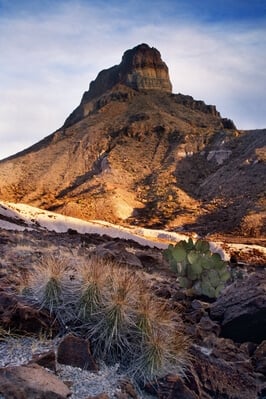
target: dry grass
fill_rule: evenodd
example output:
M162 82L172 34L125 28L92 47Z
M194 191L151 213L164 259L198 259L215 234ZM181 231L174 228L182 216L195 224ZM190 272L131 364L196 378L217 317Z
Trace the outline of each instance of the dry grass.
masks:
M51 313L55 312L56 316L64 325L68 322L68 327L90 338L94 354L110 364L120 362L121 370L137 380L148 381L171 372L182 374L188 360L187 350L189 341L180 328L177 314L169 310L166 303L154 296L145 281L144 273L134 272L113 262L94 256L90 257L85 265L80 265L70 272L66 261L55 256L42 259L28 277L26 294L30 291L33 298L39 303L40 307L47 308Z
M103 299L104 291L109 270L102 258L96 257L92 257L88 259L86 264L79 266L77 271L80 280L79 295L77 303L77 307L78 317L85 322L90 321L93 315L98 312L103 305Z
M97 341L97 352L101 351L104 357L110 357L118 360L117 358L120 354L129 350L130 346L130 332L134 323L134 309L136 301L136 280L133 274L129 271L124 269L111 267L109 271L111 272L106 282L106 285L103 294L103 303L101 308L94 316L94 322L91 328L91 336L96 343Z
M35 265L33 270L29 273L27 281L28 287L32 295L32 298L39 303L40 307L48 309L51 314L63 303L63 297L69 291L69 280L67 274L67 264L64 258L58 257L54 255L50 255L42 258L39 263Z
M152 296L150 292L141 293L140 301L136 310L136 333L137 341L134 342L133 349L134 354L130 372L137 379L148 381L171 372L182 375L188 362L188 356L187 351L189 344L189 340L184 334L179 324L177 314L167 309L167 304Z

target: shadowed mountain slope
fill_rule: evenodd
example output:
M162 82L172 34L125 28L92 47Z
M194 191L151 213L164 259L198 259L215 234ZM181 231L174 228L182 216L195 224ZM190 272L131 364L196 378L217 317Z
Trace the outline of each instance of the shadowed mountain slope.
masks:
M265 160L266 130L238 131L231 120L222 118L215 107L182 94L172 94L167 65L162 60L159 51L143 44L125 52L120 64L101 72L83 96L80 104L67 119L63 126L54 133L26 150L0 162L0 199L26 203L42 208L85 219L103 219L113 222L122 221L152 227L195 230L201 233L228 233L233 232L243 235L260 236L265 234L265 204L263 179L266 174Z

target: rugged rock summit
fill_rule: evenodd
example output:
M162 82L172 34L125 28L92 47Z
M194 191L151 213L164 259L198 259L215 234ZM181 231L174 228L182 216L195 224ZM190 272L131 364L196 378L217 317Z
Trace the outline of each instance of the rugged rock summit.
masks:
M92 99L101 95L108 90L109 90L117 84L123 84L136 90L157 90L171 92L172 90L172 86L169 77L167 65L162 61L160 53L157 49L149 47L147 44L141 44L124 53L121 63L106 70L101 71L98 75L95 81L91 82L89 91L84 93L83 101L89 101Z
M208 105L185 94L172 94L167 65L162 61L159 51L144 44L125 52L120 64L100 72L83 96L80 104L67 119L60 129L29 148L7 159L0 161L0 198L14 202L23 202L39 207L86 219L103 219L113 222L135 223L151 227L163 227L196 231L202 234L236 232L241 235L258 236L265 234L265 199L261 182L266 173L265 156L266 136L265 131L238 131L230 119L222 118L214 105Z
M65 126L68 126L86 115L91 108L86 106L86 104L91 102L118 85L122 85L138 91L149 90L155 90L163 92L172 92L172 85L170 81L167 65L162 61L160 52L156 49L145 44L141 44L131 49L126 51L123 56L120 64L100 72L95 80L90 83L89 90L84 93L80 105L70 116L65 122Z

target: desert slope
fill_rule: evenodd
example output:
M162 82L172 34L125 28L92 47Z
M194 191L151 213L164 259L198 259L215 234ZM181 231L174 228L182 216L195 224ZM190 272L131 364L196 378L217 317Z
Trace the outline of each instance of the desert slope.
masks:
M101 219L114 223L178 230L195 231L200 234L233 234L238 236L265 237L265 202L263 180L266 174L266 130L238 131L231 120L221 117L215 106L206 104L187 95L171 93L171 85L167 66L162 60L159 51L143 44L125 53L120 64L101 72L82 97L81 102L57 131L25 150L0 162L0 198L7 201L24 203L86 220Z

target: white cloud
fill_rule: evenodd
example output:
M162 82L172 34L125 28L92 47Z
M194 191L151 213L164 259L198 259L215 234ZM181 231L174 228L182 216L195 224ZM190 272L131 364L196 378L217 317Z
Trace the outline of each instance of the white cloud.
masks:
M157 48L168 65L174 91L189 94L208 103L215 104L224 117L232 118L239 128L259 128L266 127L266 102L265 98L266 82L266 36L265 28L258 26L206 24L178 19L160 20L159 12L146 19L136 14L125 14L125 10L111 6L103 8L82 4L77 1L55 8L53 14L48 13L16 15L0 19L0 72L1 76L0 83L1 100L0 107L0 159L25 148L51 133L61 126L68 115L78 104L84 91L88 89L89 84L101 70L120 62L123 51L140 43L145 42Z

